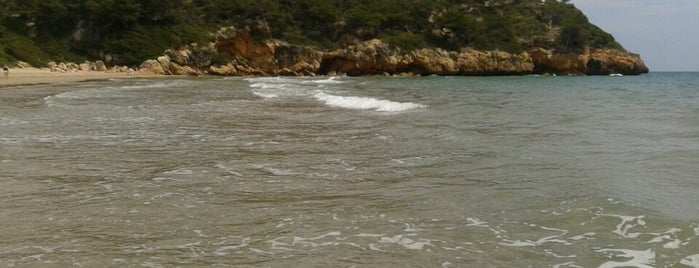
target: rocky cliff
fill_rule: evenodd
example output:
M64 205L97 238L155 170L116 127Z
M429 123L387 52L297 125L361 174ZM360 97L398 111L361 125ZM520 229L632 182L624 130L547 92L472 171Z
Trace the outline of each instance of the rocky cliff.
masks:
M449 51L438 48L426 48L408 51L392 48L381 40L375 39L355 44L342 49L325 51L310 47L296 46L277 40L258 41L248 29L239 30L231 27L222 29L212 36L213 41L208 47L189 46L179 50L169 50L156 60L148 60L141 65L141 71L162 74L189 75L207 74L229 76L262 75L276 76L329 75L348 75L352 76L369 75L510 75L541 74L584 75L606 75L617 73L628 75L647 73L648 69L638 55L612 49L587 49L579 53L559 53L551 49L533 48L521 53L511 53L500 51L482 51L465 48L460 51ZM219 59L217 63L213 63L213 59Z
M541 74L545 73L573 75L606 75L613 74L636 75L649 72L639 55L612 49L589 49L579 54L569 53L561 54L551 50L537 48L529 52L535 66L534 73Z

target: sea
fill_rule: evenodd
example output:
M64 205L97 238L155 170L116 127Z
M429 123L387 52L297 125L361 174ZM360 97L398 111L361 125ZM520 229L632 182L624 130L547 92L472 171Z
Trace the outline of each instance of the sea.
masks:
M655 73L638 76L388 77L196 77L136 78L0 88L0 267L559 267L699 267L699 73Z

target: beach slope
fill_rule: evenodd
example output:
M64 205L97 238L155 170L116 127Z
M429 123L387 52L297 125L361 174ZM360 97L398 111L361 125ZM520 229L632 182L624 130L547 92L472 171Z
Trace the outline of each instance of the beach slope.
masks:
M16 86L65 83L76 82L91 80L103 80L113 78L152 77L155 75L149 74L145 74L137 72L133 73L117 72L80 71L72 72L53 72L48 69L28 68L13 68L9 70L8 78L0 77L0 88L4 88Z

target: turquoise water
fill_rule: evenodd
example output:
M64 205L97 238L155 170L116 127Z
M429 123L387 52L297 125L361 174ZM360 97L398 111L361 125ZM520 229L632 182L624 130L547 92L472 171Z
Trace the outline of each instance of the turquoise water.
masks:
M168 267L172 266L355 267L699 267L699 73L653 73L641 76L611 77L472 77L195 78L133 79L9 88L0 91L0 266Z

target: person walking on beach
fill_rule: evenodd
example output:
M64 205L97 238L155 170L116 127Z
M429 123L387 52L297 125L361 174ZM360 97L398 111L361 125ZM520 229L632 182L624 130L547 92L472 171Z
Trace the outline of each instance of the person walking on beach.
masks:
M7 66L4 66L3 69L3 75L4 79L8 79L9 77L9 70Z

